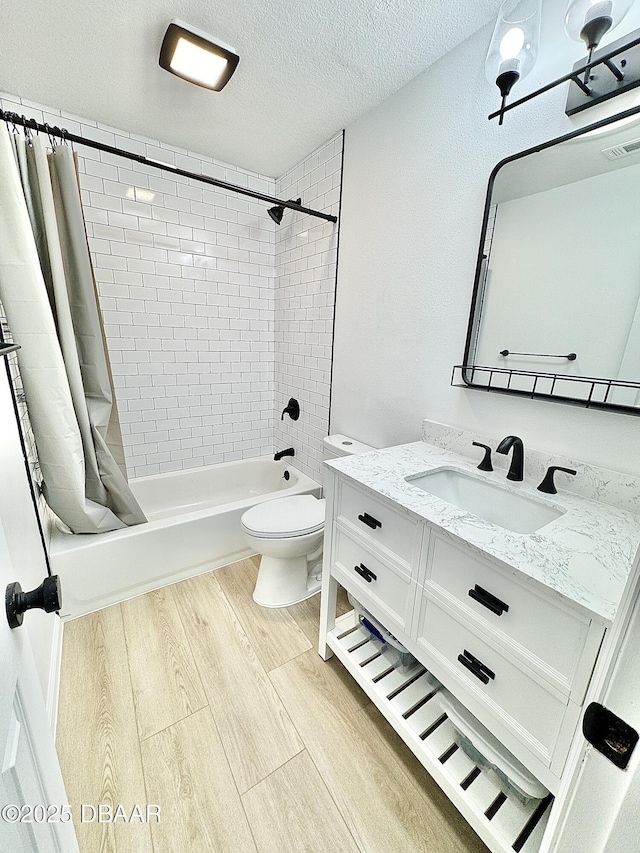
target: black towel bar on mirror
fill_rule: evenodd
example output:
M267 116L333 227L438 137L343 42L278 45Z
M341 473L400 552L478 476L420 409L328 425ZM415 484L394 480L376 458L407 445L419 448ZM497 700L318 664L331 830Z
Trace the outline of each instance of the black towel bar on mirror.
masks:
M570 361L574 361L577 357L577 354L573 352L566 354L550 354L540 353L520 352L516 352L505 349L499 352L501 356L506 357L510 355L521 356L526 356L540 358L565 358Z

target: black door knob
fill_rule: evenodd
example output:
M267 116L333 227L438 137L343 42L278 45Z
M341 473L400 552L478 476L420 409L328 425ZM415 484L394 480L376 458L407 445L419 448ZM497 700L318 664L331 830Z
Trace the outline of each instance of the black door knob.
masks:
M19 582L14 582L8 585L6 589L5 600L6 612L9 625L11 629L18 627L22 624L25 612L30 609L41 609L48 613L60 610L62 603L59 576L47 577L39 587L29 592L23 592Z

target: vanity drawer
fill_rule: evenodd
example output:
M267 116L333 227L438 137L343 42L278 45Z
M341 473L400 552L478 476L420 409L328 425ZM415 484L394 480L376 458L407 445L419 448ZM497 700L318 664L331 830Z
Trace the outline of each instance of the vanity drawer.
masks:
M496 646L486 637L479 637L451 614L423 594L417 626L417 642L440 666L434 666L434 674L446 684L455 682L484 706L500 724L508 727L516 737L546 765L550 766L554 748L560 734L568 703L568 699L538 680Z
M416 584L392 562L374 554L340 530L336 534L332 573L346 589L371 610L373 614L393 633L394 624L406 633L409 633Z
M438 598L453 599L500 635L507 646L513 640L538 659L546 671L568 690L581 691L586 688L591 671L592 661L586 661L581 665L590 628L590 620L560 606L556 606L552 599L538 595L529 584L519 582L515 575L504 572L434 534L431 541L425 590L433 589ZM598 647L597 643L592 653L594 660Z
M383 501L342 481L339 490L337 515L340 524L346 524L355 531L372 546L381 546L389 551L403 563L410 574L418 559L421 535L421 525L415 520L395 510Z

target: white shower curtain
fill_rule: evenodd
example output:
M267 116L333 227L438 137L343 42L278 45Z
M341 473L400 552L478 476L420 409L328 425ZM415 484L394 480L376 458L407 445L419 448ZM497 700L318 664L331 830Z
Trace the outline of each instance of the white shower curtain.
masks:
M127 483L119 425L85 229L73 152L64 144L48 154L41 138L35 137L31 146L0 123L0 298L15 342L19 344L18 361L43 479L44 495L50 507L73 533L98 533L140 523L146 520Z

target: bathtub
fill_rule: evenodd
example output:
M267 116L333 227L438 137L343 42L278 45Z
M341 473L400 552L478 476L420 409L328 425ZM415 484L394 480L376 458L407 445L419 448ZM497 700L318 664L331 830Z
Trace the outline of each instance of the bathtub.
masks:
M74 618L149 591L211 570L244 558L255 552L245 543L240 524L241 515L254 504L287 495L313 494L319 497L321 492L319 484L282 461L276 462L269 456L133 479L129 483L148 520L147 523L103 534L66 534L56 530L51 534L50 559L53 573L60 576L62 592L61 618Z

